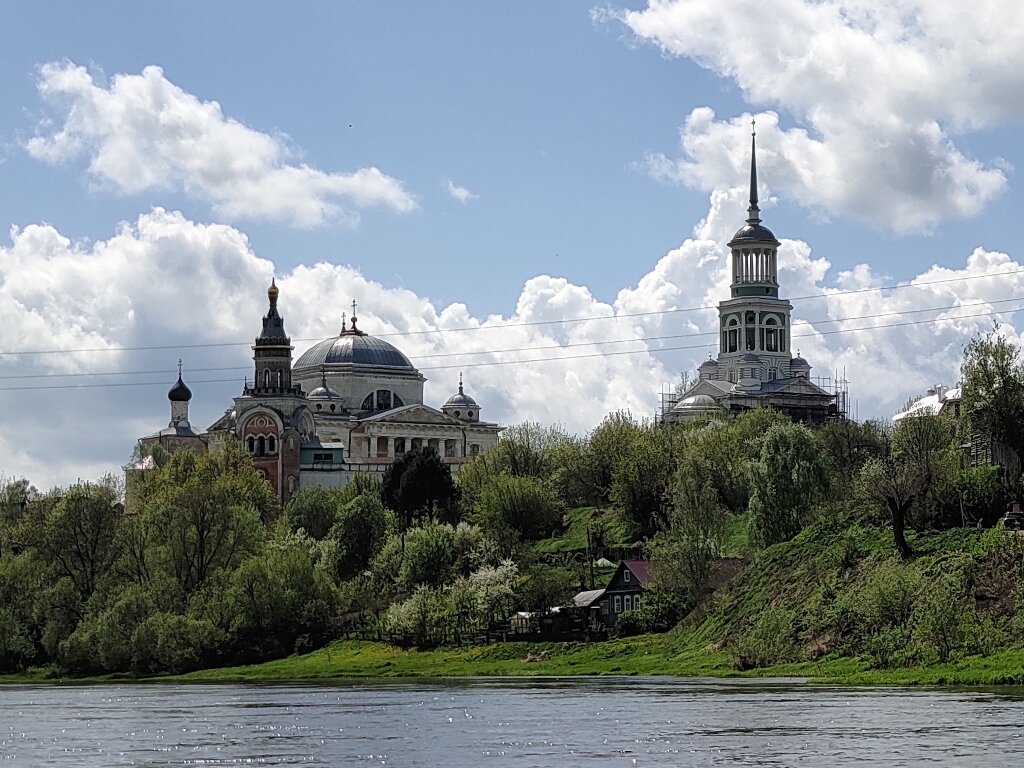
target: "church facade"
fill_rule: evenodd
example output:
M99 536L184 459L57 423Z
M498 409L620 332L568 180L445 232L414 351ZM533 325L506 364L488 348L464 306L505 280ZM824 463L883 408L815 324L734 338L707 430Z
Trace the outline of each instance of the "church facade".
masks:
M301 486L344 486L358 471L381 475L396 458L413 449L433 449L455 473L461 464L494 446L503 427L481 419L479 404L465 392L461 374L458 389L439 410L423 402L424 377L398 348L359 329L354 314L338 335L315 344L292 363L293 348L278 307L279 290L273 281L268 291L268 310L262 321L262 329L253 346L253 378L220 417L204 432L196 432L188 422L188 404L192 396L181 376L169 392L172 420L167 429L139 440L141 456L157 445L170 453L184 446L200 451L215 448L228 440L239 440L252 457L253 465L274 489L280 502L285 504Z
M697 380L662 413L662 419L670 423L688 421L724 411L733 414L759 407L771 407L784 412L796 421L818 423L840 417L836 396L810 379L811 366L799 355L792 352L791 321L792 303L780 297L777 276L777 254L780 243L772 232L762 224L758 202L756 166L756 139L752 137L750 184L750 203L746 222L728 243L731 272L730 297L718 304L719 326L718 355L710 357L699 366Z

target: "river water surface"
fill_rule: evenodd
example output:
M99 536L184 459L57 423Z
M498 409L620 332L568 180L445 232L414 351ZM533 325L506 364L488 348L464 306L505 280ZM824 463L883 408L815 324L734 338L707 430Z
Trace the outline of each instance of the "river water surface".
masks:
M793 682L644 678L504 679L315 685L188 685L0 686L0 768L7 766L438 766L854 766L1024 766L1024 692L1015 689L980 691L820 687Z

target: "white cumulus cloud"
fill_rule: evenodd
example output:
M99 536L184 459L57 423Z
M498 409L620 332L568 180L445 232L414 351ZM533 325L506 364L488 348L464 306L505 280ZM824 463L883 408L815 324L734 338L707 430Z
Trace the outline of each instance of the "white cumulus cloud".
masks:
M45 121L25 146L33 157L51 163L64 163L86 154L90 174L98 181L128 195L154 190L176 190L207 201L218 215L231 219L266 219L306 228L332 222L357 223L360 209L380 205L404 213L418 205L400 181L371 166L348 172L328 172L294 160L285 137L260 132L224 115L218 102L201 100L168 80L159 66L148 66L139 74L118 74L106 87L85 68L66 61L41 66L37 88L47 103L57 112L57 127Z
M808 207L854 216L897 232L927 231L946 217L970 217L1006 188L1005 164L1000 158L974 159L957 146L957 139L967 132L1024 116L1024 102L1014 97L1024 86L1024 71L1014 63L1024 40L1024 18L1013 0L985 0L969 4L898 0L889 3L786 0L766 4L755 0L652 0L641 10L599 12L619 19L639 38L656 44L669 56L684 57L735 83L750 103L778 110L794 127L780 128L778 114L765 109L756 115L764 162L777 189ZM749 136L751 114L719 120L708 107L692 109L681 130L681 157L653 154L647 161L655 175L680 179L708 190L728 187L736 177L735 150Z
M479 196L463 186L457 185L451 180L445 180L444 184L444 188L451 198L464 205L466 205L470 200L477 199Z
M251 342L258 332L274 265L254 253L244 235L231 226L193 222L176 212L155 209L122 226L106 240L77 244L48 224L12 228L8 244L0 246L0 327L5 328L0 357L0 405L6 417L0 473L27 476L40 487L98 475L97 468L115 469L127 459L137 437L159 430L169 419L165 393L174 380L177 357L185 359L185 377L193 392L192 422L201 428L215 421L251 373ZM410 290L372 282L351 266L320 262L277 274L281 309L298 355L318 340L337 334L343 313L358 301L359 327L400 347L427 376L426 403L439 407L456 389L460 370L485 419L508 424L533 419L585 434L610 411L626 408L639 417L655 414L660 389L702 361L717 345L717 304L728 292L726 241L744 218L742 192L714 192L708 214L689 239L656 261L636 285L624 287L611 303L599 300L586 286L542 274L525 282L514 306L499 314L475 317L462 302L441 307ZM1024 292L1024 264L1010 255L978 249L943 267L932 267L894 289L890 277L865 264L838 273L805 242L783 238L779 256L782 296L794 299L794 343L821 376L845 371L861 417L888 417L911 395L934 383L956 383L964 344L997 321L1018 342L1014 314Z

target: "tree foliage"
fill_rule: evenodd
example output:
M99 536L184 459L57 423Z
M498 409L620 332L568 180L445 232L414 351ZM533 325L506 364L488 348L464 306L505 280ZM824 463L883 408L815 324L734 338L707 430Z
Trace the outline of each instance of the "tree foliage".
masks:
M750 525L753 540L761 546L767 546L790 539L800 531L812 506L822 497L827 487L827 476L823 460L810 431L804 426L792 424L774 424L767 432L761 445L760 457L751 467Z

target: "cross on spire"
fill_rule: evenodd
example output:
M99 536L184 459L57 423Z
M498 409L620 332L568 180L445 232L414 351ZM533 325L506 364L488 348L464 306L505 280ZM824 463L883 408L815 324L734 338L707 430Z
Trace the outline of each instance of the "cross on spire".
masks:
M183 362L181 358L177 361L178 374L179 380L182 376L182 372Z

